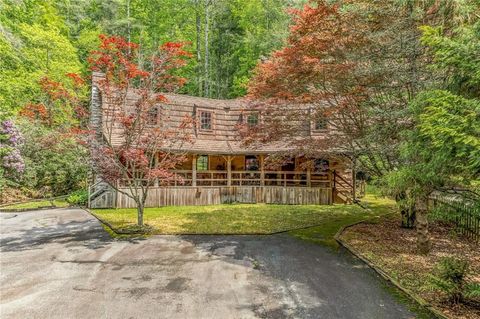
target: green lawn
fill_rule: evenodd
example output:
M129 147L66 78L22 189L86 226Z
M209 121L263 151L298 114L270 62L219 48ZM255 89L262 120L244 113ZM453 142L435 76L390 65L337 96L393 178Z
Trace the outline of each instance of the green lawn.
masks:
M51 201L47 200L42 200L40 201L32 201L5 206L0 207L0 211L2 209L37 209L41 207L52 206L53 202L53 206L60 207L66 207L70 205L64 200L55 200Z
M368 200L372 210L365 210L356 205L336 205L330 206L308 205L278 205L256 204L233 204L209 206L189 206L150 208L145 209L144 219L146 224L152 228L153 234L270 234L276 232L290 230L291 234L299 238L329 245L336 244L332 236L343 226L354 222L388 213L393 202L369 196ZM92 212L99 218L109 223L116 230L126 230L135 228L137 215L135 209L96 209ZM321 226L300 230L293 230L316 225Z
M396 206L393 200L370 194L367 194L365 198L362 199L362 205L368 209L361 208L357 205L336 205L332 208L339 208L336 210L332 210L328 217L325 219L325 223L319 226L303 229L291 231L289 233L297 238L332 247L338 247L338 244L334 238L335 235L342 227L367 219L375 223L382 216L395 212ZM324 206L328 209L331 206Z

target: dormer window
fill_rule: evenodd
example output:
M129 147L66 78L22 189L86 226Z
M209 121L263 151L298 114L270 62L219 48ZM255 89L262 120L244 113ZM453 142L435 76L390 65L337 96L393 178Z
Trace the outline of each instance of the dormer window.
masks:
M203 130L212 130L212 112L205 111L201 111L200 114L200 129Z
M153 125L158 125L159 121L159 109L156 105L149 110L148 111L147 120L147 124L150 125L155 126Z
M250 113L252 114L248 114L247 119L247 123L248 127L254 127L258 125L259 121L259 114L257 113Z
M327 128L328 123L327 118L324 114L317 114L314 119L313 127L315 131L319 131L326 130Z

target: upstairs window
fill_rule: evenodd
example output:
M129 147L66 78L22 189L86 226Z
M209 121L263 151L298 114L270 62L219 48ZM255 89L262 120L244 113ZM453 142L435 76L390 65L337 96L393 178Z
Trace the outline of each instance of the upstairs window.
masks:
M204 171L208 170L208 155L201 155L199 156L198 156L196 164L197 165L196 169L199 171Z
M150 125L158 125L159 121L159 109L157 106L153 106L148 112L147 119L147 124Z
M252 113L247 116L247 123L248 127L254 127L258 125L259 121L259 117L258 113Z
M318 114L315 119L314 122L314 130L326 130L327 128L327 117L322 114Z
M202 111L200 113L200 129L203 130L212 130L212 112Z

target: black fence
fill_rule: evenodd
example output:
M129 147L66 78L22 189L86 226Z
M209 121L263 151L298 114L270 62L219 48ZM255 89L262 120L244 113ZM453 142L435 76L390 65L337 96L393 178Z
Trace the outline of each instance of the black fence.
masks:
M455 223L458 232L464 236L477 243L480 243L480 203L469 199L465 199L460 196L453 196L450 194L444 194L442 195L436 195L431 197L431 201L433 202L433 209L437 212L441 219Z

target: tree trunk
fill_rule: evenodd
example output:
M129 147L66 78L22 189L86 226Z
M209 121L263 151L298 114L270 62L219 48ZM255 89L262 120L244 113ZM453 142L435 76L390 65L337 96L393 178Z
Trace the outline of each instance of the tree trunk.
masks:
M128 42L131 42L131 30L130 13L130 0L127 0L126 4L127 8L127 36ZM130 52L130 47L129 49L129 54Z
M406 208L401 210L402 219L401 220L401 227L411 229L415 227L416 213L414 208Z
M431 248L431 244L429 236L428 227L428 222L427 215L428 211L427 204L425 199L418 199L415 204L416 216L417 245L417 249L420 254L428 254Z
M201 22L200 9L199 0L195 0L196 20L196 62L197 60L196 72L197 90L198 96L203 96L202 79L201 72L202 74L202 68L201 61L202 63L201 52Z
M402 193L397 194L395 199L396 201L399 205L401 209L401 227L410 229L414 228L415 224L416 216L415 207L411 207L411 205L406 204L405 201L407 197L406 193L404 192L400 192Z
M205 40L204 46L205 50L204 57L204 96L206 97L210 97L209 88L210 81L209 74L209 9L210 1L206 0L208 1L205 1L205 19L204 24L205 22L204 31L204 42Z
M144 205L141 203L137 203L137 220L138 226L142 226L144 225L143 223Z

